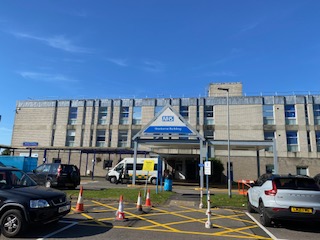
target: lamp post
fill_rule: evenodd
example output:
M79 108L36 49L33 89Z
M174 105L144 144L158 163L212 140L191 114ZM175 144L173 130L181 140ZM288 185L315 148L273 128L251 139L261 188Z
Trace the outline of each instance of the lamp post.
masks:
M229 88L218 88L218 90L225 91L227 94L227 133L228 151L228 159L227 164L228 172L227 170L228 178L228 195L230 199L232 197L231 184L231 172L230 155L230 123L229 106Z

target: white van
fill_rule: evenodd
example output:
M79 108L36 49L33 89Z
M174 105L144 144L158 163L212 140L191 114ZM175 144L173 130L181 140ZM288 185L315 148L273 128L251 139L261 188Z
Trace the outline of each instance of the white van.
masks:
M136 167L136 181L146 181L146 178L148 178L148 182L154 184L154 186L157 182L157 180L158 158L137 158ZM112 183L117 183L119 180L120 176L124 171L125 175L125 179L123 180L132 180L133 172L133 168L134 158L124 158L123 160L119 162L116 166L109 170L106 176L106 179ZM143 164L145 160L150 161L154 161L154 167L152 171L146 171L142 170L143 168Z

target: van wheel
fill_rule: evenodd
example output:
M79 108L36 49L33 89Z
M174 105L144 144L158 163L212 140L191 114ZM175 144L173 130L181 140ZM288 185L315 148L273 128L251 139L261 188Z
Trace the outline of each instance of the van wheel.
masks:
M151 180L151 184L156 185L157 183L157 179L156 178L152 178Z
M11 238L9 237L14 237L23 231L26 223L20 211L15 209L11 209L13 210L8 210L8 211L4 213L1 219L1 233L6 237Z
M117 181L116 177L112 176L114 177L110 177L110 183L116 183Z
M45 187L50 188L51 186L52 185L50 180L47 180L45 184Z

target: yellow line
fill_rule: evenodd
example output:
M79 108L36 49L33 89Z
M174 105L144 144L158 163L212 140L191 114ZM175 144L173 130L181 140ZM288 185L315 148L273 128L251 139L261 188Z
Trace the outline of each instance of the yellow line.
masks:
M172 228L156 222L155 221L144 218L139 215L133 214L129 212L124 212L132 216L140 219L153 224L157 226L159 226L165 228L174 232L179 232L179 230ZM117 210L116 208L109 206L105 204L99 202L93 201L94 203L99 204L102 206L116 210Z
M212 224L214 226L220 229L224 229L226 231L222 231L213 233L204 232L184 231L177 229L169 227L168 225L173 225L194 222L199 222L203 223L207 218L198 219L186 216L178 213L191 212L203 212L203 210L198 210L190 209L181 206L179 207L188 209L188 211L179 211L175 213L160 209L156 208L151 208L161 213L148 214L147 216L168 214L180 217L187 219L186 221L174 222L164 224L158 223L154 221L138 215L125 211L125 213L136 218L143 220L152 224L154 224L150 226L138 227L116 226L111 226L100 221L111 220L115 218L108 218L94 219L90 216L84 213L80 214L88 219L92 220L101 226L106 227L120 228L127 229L140 230L151 231L166 232L170 233L174 232L175 233L190 234L212 236L217 236L232 237L240 239L271 239L267 238L246 232L243 232L243 230L247 230L258 227L256 224L249 226L233 229L226 227L221 226ZM113 210L117 210L117 208L112 206L95 201L91 201L96 204L107 208ZM239 221L240 219L236 218L237 215L229 216L217 215L216 219L227 218ZM226 235L227 233L231 233L234 232L238 232L243 235L236 235L230 234ZM158 229L153 227L161 227L165 229ZM240 216L243 214L237 214ZM89 224L85 225L93 226ZM246 221L252 223L254 222Z

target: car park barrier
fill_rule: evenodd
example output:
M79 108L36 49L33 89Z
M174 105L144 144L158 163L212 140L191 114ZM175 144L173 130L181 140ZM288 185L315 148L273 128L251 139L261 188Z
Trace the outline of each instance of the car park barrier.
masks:
M255 182L252 180L239 180L238 183L238 193L241 195L245 195L246 197L247 193L248 189L252 186L250 184Z

